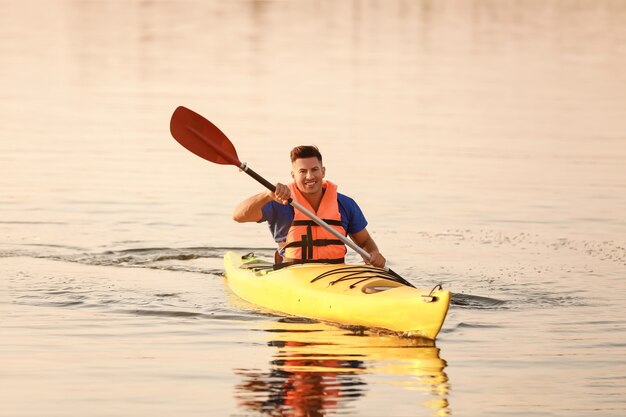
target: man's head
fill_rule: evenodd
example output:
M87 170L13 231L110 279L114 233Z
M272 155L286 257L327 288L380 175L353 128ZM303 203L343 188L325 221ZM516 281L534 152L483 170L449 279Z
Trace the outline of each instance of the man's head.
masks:
M322 163L322 156L319 150L316 146L299 146L292 149L291 153L292 169L291 174L299 190L304 194L315 194L322 191L322 181L325 175L325 168Z

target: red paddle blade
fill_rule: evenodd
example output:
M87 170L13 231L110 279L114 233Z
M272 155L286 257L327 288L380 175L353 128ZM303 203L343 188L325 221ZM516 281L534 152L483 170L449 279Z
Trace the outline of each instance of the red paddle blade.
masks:
M241 163L238 158L236 150L231 142L221 130L202 116L180 105L173 113L170 124L170 130L173 137L185 148L204 159L215 163L240 167Z

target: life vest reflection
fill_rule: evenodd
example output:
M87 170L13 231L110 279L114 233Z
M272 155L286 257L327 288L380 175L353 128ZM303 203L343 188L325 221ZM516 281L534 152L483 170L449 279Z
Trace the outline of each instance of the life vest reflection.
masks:
M235 386L235 396L241 408L247 411L270 416L323 416L354 407L359 398L366 396L370 389L366 381L380 378L393 390L401 389L413 392L406 397L422 410L415 415L430 415L445 416L450 414L447 397L448 393L448 378L444 371L446 364L439 356L439 350L432 341L421 339L406 339L394 336L367 335L314 322L285 319L275 323L270 323L271 328L263 329L269 337L268 345L276 349L268 371L256 369L238 369L234 372L241 377L241 382ZM378 381L375 389L381 389Z

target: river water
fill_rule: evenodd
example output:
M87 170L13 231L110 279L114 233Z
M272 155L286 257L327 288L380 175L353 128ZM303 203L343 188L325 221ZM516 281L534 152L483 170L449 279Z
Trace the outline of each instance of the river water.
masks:
M623 416L626 412L626 29L626 1L574 1L165 1L1 1L0 21L0 399L2 416L336 416ZM197 111L219 126L236 145L240 158L271 182L289 180L288 150L299 144L317 144L323 152L328 177L358 201L369 221L368 228L393 268L419 287L442 283L456 298L436 343L372 333L358 334L329 325L268 314L240 301L225 286L221 258L228 249L271 256L272 246L266 225L234 223L230 217L234 205L261 187L233 167L213 165L184 150L169 134L169 117L179 104Z

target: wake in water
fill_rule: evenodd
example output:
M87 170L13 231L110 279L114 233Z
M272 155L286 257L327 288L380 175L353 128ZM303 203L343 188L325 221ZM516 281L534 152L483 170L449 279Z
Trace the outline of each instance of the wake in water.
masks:
M488 297L465 294L452 293L451 302L452 305L464 308L481 309L489 309L498 308L502 307L506 305L506 301Z
M237 251L249 251L249 248L211 247L191 247L189 248L139 248L90 254L63 256L61 260L81 263L90 265L117 266L137 268L147 268L171 271L201 273L219 275L223 272L222 261L224 253L230 250ZM255 248L254 250L270 252L270 249Z
M421 239L440 253L453 249L455 254L464 249L467 253L446 259L456 259L456 264L447 264L439 270L427 265L417 270L413 264L405 268L393 267L403 276L417 286L425 288L440 283L452 292L451 308L481 310L548 308L587 305L596 301L586 296L584 290L571 285L571 275L588 277L594 273L593 265L626 263L626 250L613 242L581 242L565 239L549 240L523 233L511 236L492 231L470 231L464 230L436 234L420 233ZM236 304L236 296L227 301L222 294L212 299L206 287L193 296L200 300L190 310L180 291L143 293L139 297L131 289L120 298L106 286L106 280L95 283L83 278L66 279L62 272L57 278L32 276L24 280L35 286L21 294L18 303L54 306L66 308L103 307L145 315L170 315L176 317L231 317L245 311L255 310L252 306ZM174 272L180 275L168 275L169 279L191 279L185 273L222 277L223 272L222 258L227 251L252 252L271 260L274 248L226 247L187 247L181 248L153 247L87 252L80 248L51 245L24 245L27 249L0 251L0 257L24 257L59 261L88 266L98 266L137 270ZM474 260L481 250L488 257L481 263ZM135 274L126 274L129 282L135 280Z

